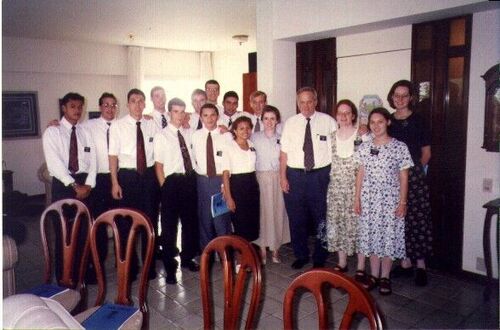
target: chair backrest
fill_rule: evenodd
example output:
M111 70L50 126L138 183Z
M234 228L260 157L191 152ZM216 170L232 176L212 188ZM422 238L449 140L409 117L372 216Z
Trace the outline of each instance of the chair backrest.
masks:
M52 279L52 256L49 250L47 221L51 218L55 233L56 277L58 285L74 289L82 284L83 277L85 273L87 265L89 250L89 238L92 219L89 210L81 201L74 199L64 199L55 202L47 207L41 216L40 225L41 237L45 260L45 266L44 283L50 283ZM58 265L60 261L60 269Z
M299 289L304 289L309 291L314 295L318 307L319 323L319 329L328 329L328 307L325 301L325 290L328 284L334 288L340 288L346 291L349 297L349 301L343 316L339 329L349 329L353 320L353 315L358 312L366 316L369 322L371 329L381 329L383 328L380 316L376 307L374 300L366 290L352 279L341 273L336 271L324 268L319 268L308 271L294 279L286 291L283 309L284 311L284 329L294 329L293 310L294 297Z
M220 236L211 241L205 248L201 257L201 266L200 273L202 302L203 306L204 328L209 329L213 328L214 324L213 316L211 312L212 308L212 304L210 292L210 260L214 251L218 254L222 264L224 279L224 329L235 329L240 319L240 313L247 276L252 275L252 292L250 305L246 321L245 329L249 329L254 328L253 323L259 303L262 284L261 267L259 258L255 250L247 240L235 235L229 236ZM240 267L235 279L234 265L232 260L236 253Z
M151 264L153 255L155 238L153 226L151 222L146 215L137 210L125 208L118 208L106 212L102 214L97 218L92 227L90 239L90 243L98 284L98 293L95 305L102 305L105 299L106 289L104 275L102 267L103 264L98 253L97 240L98 227L106 225L111 227L113 235L115 250L115 256L117 272L117 283L118 287L117 294L115 301L116 304L129 305L133 304L130 294L130 269L134 255L135 244L137 237L142 231L146 234L141 237L147 240L145 257L140 276L139 289L139 308L144 315L147 323L147 305L146 300L148 271Z

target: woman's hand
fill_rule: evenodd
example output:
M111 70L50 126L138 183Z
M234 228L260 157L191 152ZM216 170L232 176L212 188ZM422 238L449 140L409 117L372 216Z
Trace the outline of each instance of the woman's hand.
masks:
M395 211L396 218L397 217L404 218L406 214L407 210L407 204L402 202L399 202L398 206Z

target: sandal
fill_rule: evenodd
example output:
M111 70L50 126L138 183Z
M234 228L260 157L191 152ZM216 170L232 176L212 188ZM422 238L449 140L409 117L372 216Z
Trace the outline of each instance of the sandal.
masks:
M370 275L365 281L362 285L368 291L369 291L375 288L379 283L379 279L375 277L372 275Z
M348 267L347 263L346 266L342 267L338 264L332 268L336 271L343 273L345 273L348 271Z
M391 280L387 278L381 278L379 281L379 294L384 295L388 295L392 293L391 282Z

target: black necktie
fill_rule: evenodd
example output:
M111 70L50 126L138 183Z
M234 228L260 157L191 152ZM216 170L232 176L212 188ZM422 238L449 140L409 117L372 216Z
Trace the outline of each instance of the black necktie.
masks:
M167 121L165 116L164 115L164 114L161 115L162 119L162 128L165 128L167 125Z
M208 177L212 177L216 176L216 169L214 157L213 147L213 143L210 131L207 138L206 152L207 156L207 175Z
M72 130L70 138L69 160L68 168L72 174L74 174L79 171L78 156L78 149L76 131L76 127L72 125Z
M254 132L255 130L255 132L259 132L260 130L260 118L257 118L256 121Z
M201 117L198 122L197 129L197 130L202 128L202 126Z
M182 135L178 129L177 133L180 147L184 165L186 174L192 171L193 169L191 161L187 147L184 139Z
M228 124L228 128L230 128L232 124L232 119L230 116Z
M109 132L111 123L109 122L105 123L108 125L106 134L107 142L107 147L109 151Z
M141 122L137 122L136 125L137 125L136 144L136 168L138 173L142 175L146 170L147 166L146 159L144 141L143 134L141 128Z
M304 166L306 171L309 171L313 169L315 164L314 163L314 156L312 138L310 122L310 118L307 118L307 122L305 132L303 148L304 156Z

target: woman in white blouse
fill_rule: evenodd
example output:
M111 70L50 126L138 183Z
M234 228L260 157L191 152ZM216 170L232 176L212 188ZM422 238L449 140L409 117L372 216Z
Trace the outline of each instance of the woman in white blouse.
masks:
M238 235L249 241L255 241L259 236L259 211L260 207L259 186L257 182L255 170L256 154L253 144L249 139L252 131L253 126L250 118L243 116L236 119L232 124L231 131L235 140L229 142L223 154L223 193L228 207L232 212L231 217L234 230L234 234Z
M283 195L280 185L279 168L280 164L279 159L281 147L280 146L280 134L275 130L280 120L280 113L278 109L268 104L264 109L261 116L261 120L264 126L264 130L253 134L251 138L256 150L257 158L256 165L257 175L257 179L260 189L260 233L259 238L255 243L261 247L261 254L264 265L266 261L266 247L268 247L272 253L272 261L280 264L279 249L282 244L290 242L290 237L288 219L285 208Z

